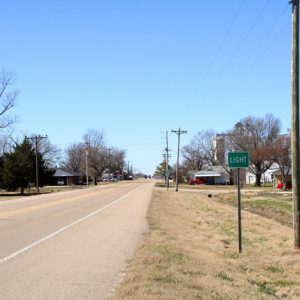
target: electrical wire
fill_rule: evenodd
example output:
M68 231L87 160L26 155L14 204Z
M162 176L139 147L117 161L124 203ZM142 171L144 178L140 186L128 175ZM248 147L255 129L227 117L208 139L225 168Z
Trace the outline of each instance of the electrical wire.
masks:
M200 85L197 90L195 94L197 94L198 90L202 87L216 60L218 56L221 51L226 40L229 35L236 20L245 2L245 0L243 0L240 4L229 26L218 48L205 73L201 81Z
M239 78L237 82L230 87L232 87L238 85L250 72L253 68L265 55L281 37L289 27L291 23L287 23L278 35L266 46L262 52L252 63L246 70L241 77L240 75ZM233 88L229 89L232 90L232 89Z
M240 49L241 49L245 42L248 38L255 27L259 20L262 16L266 8L269 4L271 0L267 0L255 19L242 39L235 50L230 58L222 69L217 79L218 82L222 77L223 75L237 55Z
M281 30L279 34L276 34L276 36L263 50L258 56L254 57L254 58L250 64L243 64L242 69L241 67L242 70L238 76L237 75L238 79L236 82L233 78L230 83L226 85L226 87L223 92L222 90L222 95L229 91L227 90L232 90L232 87L235 86L245 78L251 70L262 58L271 48L273 46L286 30L286 28L289 24L288 22L288 24L284 26L283 30ZM247 61L250 61L251 59L257 51L262 44L262 41L266 41L266 37L270 36L271 33L275 27L287 10L288 7L289 9L289 4L287 4L284 8L275 19L275 20L271 25L265 32L248 57ZM216 92L215 90L211 92Z
M280 13L275 19L275 20L268 29L263 35L261 39L258 42L254 48L251 53L248 57L248 61L251 60L254 54L255 53L256 53L263 41L265 41L270 35L273 30L282 17L285 13L289 7L289 5L290 7L289 2Z

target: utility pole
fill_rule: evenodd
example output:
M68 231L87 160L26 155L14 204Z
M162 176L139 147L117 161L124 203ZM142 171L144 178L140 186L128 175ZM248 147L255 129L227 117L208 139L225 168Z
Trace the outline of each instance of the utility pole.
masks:
M26 140L31 140L35 142L35 152L36 160L35 158L36 166L36 193L39 194L39 178L38 161L38 144L42 139L47 138L47 134L46 136L42 136L38 135L39 136L29 137L24 136Z
M112 149L113 148L109 148L107 149L108 151L108 156L109 162L108 166L109 168L108 181L110 182L111 177L110 179L111 167L111 158L110 153Z
M166 176L167 190L169 187L169 176L170 178L169 169L169 160L170 154L169 156L169 151L171 151L168 147L168 131L166 131L166 149L165 147L166 155Z
M124 179L124 154L125 153L121 152L121 177L123 181Z
M85 150L86 158L85 156L86 160L86 183L87 187L89 186L89 182L88 167L88 156L89 152L88 154L89 146L87 142L86 145Z
M299 0L290 0L289 3L292 4L292 44L291 81L292 109L292 133L291 137L292 159L292 188L293 200L294 222L294 242L295 248L300 248L300 181L300 170L299 149L300 151L299 142Z
M165 184L167 184L167 159L166 158L167 154L165 153L162 154L162 155L164 159L164 168L163 172L164 170Z
M181 134L185 134L188 132L183 130L181 130L180 128L177 130L172 130L172 132L177 134L178 138L178 143L177 156L176 173L176 192L178 192L178 185L179 169L179 158L180 142L180 138Z

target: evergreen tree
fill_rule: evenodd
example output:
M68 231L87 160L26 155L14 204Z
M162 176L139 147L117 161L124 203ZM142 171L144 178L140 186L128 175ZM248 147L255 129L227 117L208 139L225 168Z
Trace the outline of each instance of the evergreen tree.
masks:
M42 154L39 151L38 156L38 161L39 179L39 186L43 187L43 186L51 184L53 181L53 175L55 172L55 170L49 167L49 164L45 162L45 161Z
M24 140L23 144L18 144L13 148L13 152L4 154L3 160L2 177L2 185L4 189L11 190L16 190L17 188L21 188L21 194L23 194L25 186L26 188L29 182L34 182L35 174L35 154L31 144L28 140Z
M157 176L164 177L165 175L165 174L167 167L165 159L164 161L159 164L156 168L155 173L154 175ZM168 171L170 175L172 172L172 168L169 164L168 167Z
M36 182L36 164L35 151L29 141L25 139L22 144L15 145L12 152L4 154L3 158L1 174L1 184L4 189L11 190L21 189L21 194L25 193L24 192L24 188L26 188L30 182ZM53 170L49 169L47 165L44 161L41 154L38 153L39 182L42 186L49 183L51 179L54 172Z

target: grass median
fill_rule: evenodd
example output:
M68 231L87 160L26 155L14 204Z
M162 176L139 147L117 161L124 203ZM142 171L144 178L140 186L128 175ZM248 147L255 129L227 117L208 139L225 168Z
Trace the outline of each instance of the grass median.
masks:
M148 212L149 231L145 235L145 239L136 252L123 279L117 287L112 299L285 299L300 299L300 255L293 247L293 233L291 228L276 221L247 211L243 211L243 253L239 256L237 241L237 230L236 209L233 205L235 201L233 194L226 199L216 195L210 198L206 195L189 192L175 192L156 189L153 193L153 197ZM260 196L256 196L257 203L250 196L244 201L254 201L255 210L264 207L265 203L261 202ZM289 207L283 205L283 211L290 215Z

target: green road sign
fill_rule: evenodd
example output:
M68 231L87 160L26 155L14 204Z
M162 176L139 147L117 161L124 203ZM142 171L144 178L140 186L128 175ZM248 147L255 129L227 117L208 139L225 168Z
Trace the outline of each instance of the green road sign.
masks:
M229 168L248 168L249 166L249 153L247 152L229 152L228 155L228 164Z

